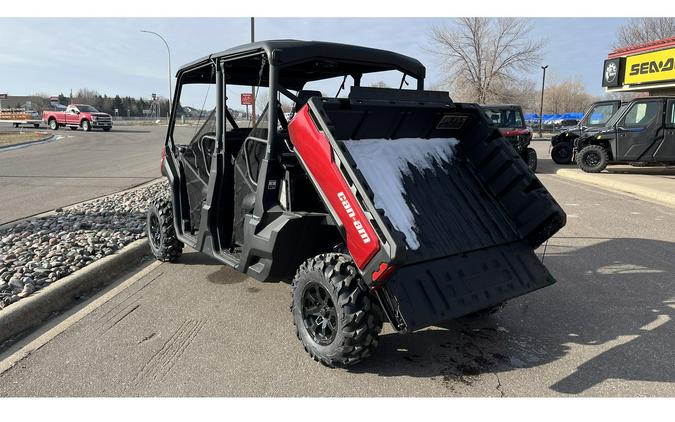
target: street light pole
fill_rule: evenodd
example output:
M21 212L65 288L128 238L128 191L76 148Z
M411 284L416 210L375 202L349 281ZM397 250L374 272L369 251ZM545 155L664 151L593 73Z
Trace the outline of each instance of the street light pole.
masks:
M543 135L542 131L543 113L543 108L544 92L545 80L546 70L548 67L548 65L544 65L546 66L541 66L541 67L543 71L542 88L541 93L540 110L539 121L539 133L540 139Z
M155 32L146 30L141 30L141 32L153 34L160 38L164 43L166 47L168 56L168 70L169 92L169 110L168 114L170 114L172 103L172 94L171 71L171 58L169 46L166 40L159 34Z
M252 121L251 123L251 127L255 127L256 117L256 109L255 105L256 101L255 94L255 86L251 86L252 91L251 117ZM250 33L251 43L255 42L255 24L254 17L250 17Z

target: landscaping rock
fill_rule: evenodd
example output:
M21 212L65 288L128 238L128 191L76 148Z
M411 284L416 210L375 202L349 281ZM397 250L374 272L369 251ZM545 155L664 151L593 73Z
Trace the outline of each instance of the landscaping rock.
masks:
M169 195L169 184L163 181L129 192L124 192L77 205L64 209L57 209L57 214L49 216L22 221L10 227L0 228L0 309L1 309L102 258L145 236L146 211L150 202Z

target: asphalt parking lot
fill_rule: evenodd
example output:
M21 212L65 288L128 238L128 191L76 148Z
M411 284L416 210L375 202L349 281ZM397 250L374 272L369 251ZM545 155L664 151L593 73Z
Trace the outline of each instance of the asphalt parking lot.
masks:
M675 396L675 279L675 245L671 229L675 224L675 209L563 179L554 174L543 143L535 143L540 153L540 178L568 214L568 225L547 243L545 263L559 283L511 302L497 315L480 320L455 320L404 336L385 329L375 356L351 369L328 369L310 359L296 338L289 311L290 289L286 283L260 283L190 250L175 264L153 264L130 286L0 376L0 396L499 396Z
M167 126L116 126L109 133L98 130L87 132L80 130L72 131L64 127L52 133L63 138L53 142L14 149L0 149L0 197L2 201L0 208L0 224L78 202L119 191L159 177L160 156ZM15 129L4 123L1 128L8 131L31 130L35 129Z

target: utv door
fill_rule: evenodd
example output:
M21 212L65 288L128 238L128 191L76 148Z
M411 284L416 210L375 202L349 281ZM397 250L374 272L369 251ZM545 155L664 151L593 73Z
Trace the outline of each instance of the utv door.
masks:
M654 161L649 151L662 139L663 133L662 129L663 121L663 100L645 100L635 102L626 113L616 126L617 146L615 161Z
M667 100L666 119L663 138L658 145L654 154L654 160L661 162L675 162L675 100Z

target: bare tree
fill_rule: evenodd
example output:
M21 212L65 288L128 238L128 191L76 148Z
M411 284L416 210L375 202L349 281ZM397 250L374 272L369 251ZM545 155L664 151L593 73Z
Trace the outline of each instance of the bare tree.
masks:
M567 80L558 83L553 83L548 85L545 90L544 109L544 113L553 113L582 112L586 110L597 98L587 92L583 83L577 79Z
M86 88L82 88L78 89L74 97L77 101L88 103L92 102L92 100L99 96L99 93L95 90L90 89Z
M666 38L675 37L675 18L671 17L656 17L652 18L632 18L625 24L619 27L617 31L617 41L614 47L617 48L638 44L646 43Z
M449 75L448 82L453 91L453 97L457 89L463 99L484 103L500 95L499 90L521 80L517 73L526 71L539 64L544 43L542 40L534 40L529 37L533 27L531 21L523 18L496 18L472 17L456 19L451 26L434 26L430 35L434 52L440 57Z

